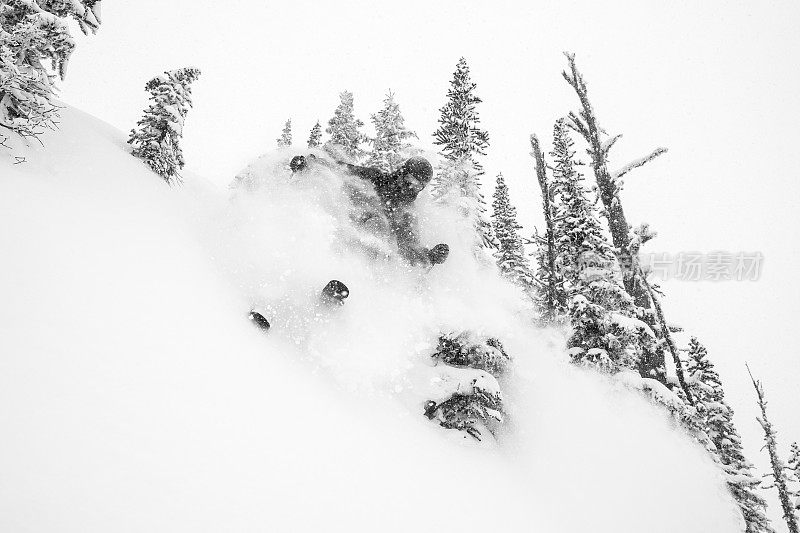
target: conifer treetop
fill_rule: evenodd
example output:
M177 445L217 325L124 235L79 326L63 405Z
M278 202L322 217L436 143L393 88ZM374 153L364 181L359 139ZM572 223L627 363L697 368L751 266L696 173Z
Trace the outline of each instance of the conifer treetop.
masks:
M476 85L471 79L469 68L466 61L462 56L458 62L447 93L447 102L440 110L439 127L434 133L434 143L442 147L441 151L448 159L457 160L465 157L472 160L481 168L476 159L478 155L485 155L489 142L489 136L487 132L478 127L480 121L476 105L483 101L474 92Z
M318 120L310 132L309 137L307 144L308 148L317 148L321 146L322 131L320 122Z
M375 128L376 136L371 141L373 148L370 154L367 164L388 172L394 171L405 158L403 152L411 146L406 140L417 136L414 132L407 129L398 104L395 101L393 92L389 91L383 102L383 108L377 113L370 116Z
M282 131L281 136L277 140L277 147L288 147L292 145L292 130L291 117L286 122Z
M356 118L354 112L354 98L352 93L348 91L343 91L340 95L340 103L334 111L334 115L328 122L328 126L325 131L331 136L327 143L339 146L344 152L348 156L356 160L363 155L363 151L359 146L363 140L363 136L359 130L364 124L361 120Z

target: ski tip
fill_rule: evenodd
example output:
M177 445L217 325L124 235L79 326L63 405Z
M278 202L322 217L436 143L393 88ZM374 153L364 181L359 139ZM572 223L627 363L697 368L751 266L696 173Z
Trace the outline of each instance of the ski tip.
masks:
M448 245L441 242L429 250L428 255L429 259L432 264L441 264L445 262L449 255L450 249Z
M289 165L290 168L293 173L299 172L307 168L307 162L305 157L301 155L297 155L292 158Z
M348 287L343 282L334 279L328 282L323 289L321 295L323 300L333 303L343 304L345 299L348 297L350 292Z
M261 314L255 310L251 310L247 318L255 325L261 329L265 331L269 330L271 326L268 320Z

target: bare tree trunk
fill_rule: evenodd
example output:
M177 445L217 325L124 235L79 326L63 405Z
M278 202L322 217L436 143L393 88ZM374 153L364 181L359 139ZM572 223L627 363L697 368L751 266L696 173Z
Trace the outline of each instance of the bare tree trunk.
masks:
M555 283L555 247L551 206L550 189L546 172L546 165L537 136L533 133L530 137L530 141L532 148L532 155L535 160L535 165L538 182L542 193L544 214L546 226L547 254L547 263L549 271L546 306L546 318L552 321L555 317L556 292Z
M757 393L759 406L763 417L757 419L765 433L765 448L767 449L771 462L773 482L778 491L783 512L783 516L786 522L790 533L799 533L797 517L794 512L794 508L789 498L789 494L785 472L786 466L779 457L777 450L776 432L773 428L767 417L766 408L767 403L765 397L762 384L753 377L748 365L747 369Z

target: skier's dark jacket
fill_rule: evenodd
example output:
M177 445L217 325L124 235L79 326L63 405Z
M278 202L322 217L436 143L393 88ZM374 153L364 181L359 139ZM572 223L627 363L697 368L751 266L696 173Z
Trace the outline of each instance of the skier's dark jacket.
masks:
M411 207L418 195L430 181L432 177L432 168L429 162L421 157L411 157L396 170L390 173L383 172L378 168L344 164L350 173L371 183L379 197L402 256L413 264L430 264L432 260L430 251L419 244L417 233L417 219Z

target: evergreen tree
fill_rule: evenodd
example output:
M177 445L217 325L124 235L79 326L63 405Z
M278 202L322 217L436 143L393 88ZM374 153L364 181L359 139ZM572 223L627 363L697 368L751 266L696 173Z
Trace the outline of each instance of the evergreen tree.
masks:
M147 82L145 89L150 92L151 104L137 124L139 129L132 129L128 142L133 146L132 154L145 160L148 165L166 181L171 184L181 179L177 172L184 167L184 159L179 143L182 137L184 123L188 110L192 105L190 84L200 76L200 70L192 68L184 68L165 72Z
M458 205L465 217L471 221L476 231L476 255L480 254L480 247L496 249L496 242L486 215L487 210L486 202L482 193L480 180L483 170L477 156L484 155L488 144L488 133L478 127L479 119L476 105L483 101L473 93L477 84L471 81L469 70L466 60L462 57L458 62L447 96L447 103L440 109L439 128L434 132L435 144L442 146L441 152L446 158L443 164L438 168L432 184L432 192L434 199L441 200L446 198L449 203Z
M687 380L696 404L700 419L700 426L707 435L713 445L712 452L726 475L727 485L739 507L746 525L746 533L774 533L766 514L767 502L756 492L762 481L753 476L753 465L745 458L740 436L733 422L733 411L726 402L721 380L712 363L707 357L707 349L692 336L689 344L688 355L688 363L686 368Z
M326 144L338 146L344 153L348 157L356 161L363 156L363 151L359 146L364 136L358 131L364 124L361 120L357 119L354 114L354 101L353 94L347 91L340 93L340 103L335 110L334 115L329 121L325 132L331 136Z
M373 148L369 156L367 164L388 172L395 170L405 159L401 153L411 145L406 140L412 137L417 137L415 133L406 129L403 118L398 105L394 100L394 96L390 91L384 100L384 107L376 114L370 115L375 128L376 135L372 142Z
M523 228L518 224L516 208L511 204L509 197L509 190L501 172L497 177L496 185L493 197L493 228L494 234L498 241L498 248L495 254L498 266L502 275L529 293L533 290L533 273L528 259L525 252L524 246L518 231Z
M286 122L281 134L281 135L277 140L277 145L279 148L284 147L290 147L292 144L292 134L291 117Z
M476 106L483 101L474 92L476 85L471 79L469 69L466 60L462 57L458 62L447 94L448 102L440 109L439 128L434 132L435 144L442 146L441 152L448 158L455 161L465 158L472 160L478 170L483 169L476 159L477 155L484 155L489 143L488 133L477 126L480 122Z
M562 287L573 331L568 343L573 361L578 364L594 366L604 371L615 372L624 368L636 369L642 351L650 349L653 342L652 333L637 317L632 300L625 292L614 269L616 259L612 248L602 231L597 213L588 199L582 176L575 167L573 145L564 120L560 119L555 123L552 156L554 162L552 186L556 268L564 281Z
M575 91L581 104L579 113L569 112L567 125L582 136L588 144L587 153L591 158L591 164L603 210L602 214L607 220L619 267L622 271L622 283L638 308L644 310L642 317L656 334L662 337L652 352L645 353L640 362L640 374L646 378L652 377L667 384L664 356L665 343L670 350L680 377L682 373L679 356L673 342L668 337L668 328L658 307L652 300L654 293L644 276L640 267L638 255L640 247L645 241L635 236L627 222L620 195L622 188L622 177L632 170L645 164L666 152L666 148L658 148L645 157L638 159L613 172L608 169L608 153L621 136L608 137L604 130L600 127L593 107L588 96L587 86L576 66L574 54L566 53L570 70L562 72L562 76Z
M68 61L75 47L75 43L68 26L68 20L76 20L83 33L96 32L100 24L100 0L79 0L65 1L43 0L5 0L0 3L0 126L18 134L29 137L39 135L45 127L52 127L58 115L58 107L53 101L56 77L63 80L66 74ZM46 66L49 62L55 74L54 76Z
M798 521L788 488L788 479L786 473L787 467L780 458L777 449L777 433L768 418L766 408L767 404L761 382L753 378L748 366L748 371L757 394L758 402L762 416L757 418L764 432L765 448L768 453L773 473L768 476L772 478L773 484L769 488L776 488L783 512L783 517L790 533L798 533Z
M534 255L536 263L536 271L534 277L536 292L535 298L544 324L548 324L567 316L566 296L563 289L563 280L556 268L556 257L552 201L552 185L547 173L547 166L538 139L535 135L530 135L530 141L532 149L531 155L534 159L537 179L542 197L545 226L545 235L540 235L536 232L533 237L536 248Z
M309 149L313 148L317 148L321 146L322 131L319 121L317 122L310 132L309 138L307 144Z

